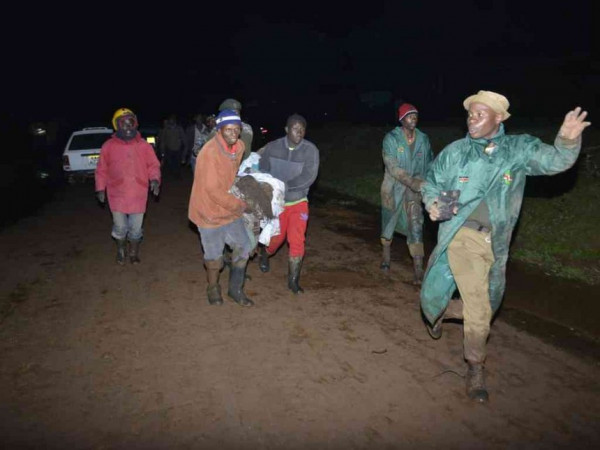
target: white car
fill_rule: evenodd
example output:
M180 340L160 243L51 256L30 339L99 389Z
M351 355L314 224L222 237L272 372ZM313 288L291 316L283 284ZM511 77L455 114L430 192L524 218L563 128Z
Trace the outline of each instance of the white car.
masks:
M114 132L111 128L101 127L89 127L72 133L67 143L63 153L63 170L68 182L73 182L79 179L84 179L88 177L93 177L99 159L101 147L104 143Z

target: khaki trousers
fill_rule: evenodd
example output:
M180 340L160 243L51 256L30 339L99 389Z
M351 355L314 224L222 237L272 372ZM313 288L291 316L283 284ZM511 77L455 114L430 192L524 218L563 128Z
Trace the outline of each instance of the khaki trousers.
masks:
M494 260L491 242L491 234L477 231L473 229L461 227L447 248L449 264L459 290L463 303L464 329L464 358L471 363L483 363L486 356L486 342L489 335L492 313L489 296L489 272Z

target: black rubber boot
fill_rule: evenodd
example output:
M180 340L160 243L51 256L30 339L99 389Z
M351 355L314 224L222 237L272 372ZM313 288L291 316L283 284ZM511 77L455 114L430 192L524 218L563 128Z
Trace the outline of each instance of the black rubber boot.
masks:
M270 271L270 267L269 256L268 254L265 246L261 246L260 248L259 261L259 268L261 272L265 273Z
M253 306L254 302L245 295L243 289L246 277L245 274L247 262L247 258L246 260L239 261L231 264L229 283L228 292L228 296L232 298L237 303L242 306Z
M117 244L117 255L116 260L119 265L125 265L127 256L127 243L126 239L118 239L116 240Z
M480 363L474 363L468 362L468 369L466 377L466 392L469 398L480 403L485 403L489 401L489 396L485 385L484 374L484 366Z
M303 257L290 257L288 263L288 287L294 294L303 293L304 289L299 285L299 280Z
M382 261L380 267L380 269L385 271L389 271L391 262L391 240L384 240L383 238L381 239L382 245Z
M141 240L130 240L129 243L129 254L130 262L133 264L139 264L141 261L139 257L139 248Z
M207 272L207 281L208 279L207 293L208 301L210 305L223 305L223 299L221 293L221 289L219 284L219 280L220 272L223 266L223 262L221 258L216 260L205 261L205 265Z
M414 258L413 256L413 261L414 277L413 284L417 285L421 285L423 280L424 272L423 267L423 263L424 257L422 256L415 256Z
M223 263L224 267L231 269L232 265L232 262L233 254L230 250L226 250L224 253L223 258ZM251 276L246 273L245 277L246 277L247 281L251 279Z

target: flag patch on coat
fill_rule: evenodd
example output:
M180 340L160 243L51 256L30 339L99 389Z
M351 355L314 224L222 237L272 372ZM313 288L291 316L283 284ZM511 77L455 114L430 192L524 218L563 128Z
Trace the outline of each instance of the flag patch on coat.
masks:
M511 175L511 174L510 170L509 170L505 172L503 176L503 181L504 179L505 184L509 185L512 183L513 179Z
M467 176L459 176L459 180L458 178L459 183L467 183L469 181L469 177Z

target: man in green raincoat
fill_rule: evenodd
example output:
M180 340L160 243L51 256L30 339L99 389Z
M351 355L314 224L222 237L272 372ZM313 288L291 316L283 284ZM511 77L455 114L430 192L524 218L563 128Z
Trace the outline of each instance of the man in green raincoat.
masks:
M425 177L425 184L422 190L424 203L431 219L435 221L444 219L444 193L449 190L460 190L458 205L452 207L449 219L440 223L437 244L430 257L421 291L421 308L431 336L435 339L441 338L441 326L443 318L464 319L464 357L468 364L466 383L467 395L474 400L484 403L489 399L483 372L491 320L500 305L505 287L505 272L512 232L519 215L527 175L553 175L569 169L576 162L581 146L581 134L590 123L584 121L588 113L578 107L566 115L553 145L549 145L530 135L505 135L503 123L509 116L509 102L504 96L490 91L480 91L465 100L463 104L468 113L467 123L468 131L467 136L448 145L436 158ZM457 287L462 300L449 300Z
M387 133L383 141L383 159L385 167L384 179L381 186L382 218L381 245L383 249L382 270L389 270L391 256L390 252L394 231L406 235L409 252L413 260L414 278L414 284L421 284L423 277L423 261L424 257L423 238L423 213L421 191L425 174L428 167L433 159L433 155L427 135L416 128L418 121L418 111L412 104L404 103L399 107L398 118L401 125Z

